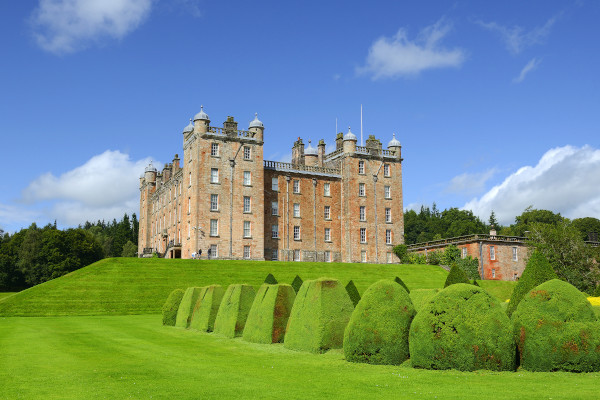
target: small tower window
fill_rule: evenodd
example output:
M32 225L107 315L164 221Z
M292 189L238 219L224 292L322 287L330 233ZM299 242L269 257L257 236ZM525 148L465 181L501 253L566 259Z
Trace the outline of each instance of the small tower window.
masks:
M243 185L246 186L250 186L251 184L251 172L249 171L244 171L243 174Z
M300 192L300 181L298 180L293 180L293 193L299 194Z
M366 238L366 228L360 228L360 243L366 243L367 239Z
M366 207L364 206L360 206L359 209L359 220L361 221L365 221L366 219Z
M324 219L326 220L330 220L330 206L324 206Z
M211 156L219 156L219 144L217 143L211 143Z
M389 186L384 186L384 196L386 199L390 199L391 197L391 187Z
M388 164L384 164L384 176L386 177L390 177L390 165Z
M361 174L365 174L365 165L364 161L360 160L358 166L358 173Z
M324 241L328 242L331 241L331 229L329 228L324 228Z
M251 158L251 148L248 146L244 146L243 153L244 160L250 160Z
M219 183L219 170L216 168L211 168L211 183Z
M387 223L391 223L392 221L391 212L391 208L385 208L385 222Z

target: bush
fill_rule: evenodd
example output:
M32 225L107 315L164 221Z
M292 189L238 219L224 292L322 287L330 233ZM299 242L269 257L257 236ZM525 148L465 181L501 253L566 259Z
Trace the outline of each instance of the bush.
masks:
M344 287L349 296L355 308L359 301L360 301L361 297L353 281L351 279L348 284Z
M461 258L461 250L455 245L448 245L444 251L442 263L445 265L450 266Z
M516 285L513 291L506 311L509 317L513 314L522 298L530 291L537 286L547 281L558 278L545 256L541 252L535 251L533 253L527 262L526 267Z
M399 261L401 264L405 264L409 263L409 259L408 254L407 245L401 244L393 247L392 252L398 257Z
M427 264L434 265L438 265L442 262L443 258L443 252L441 251L430 251L428 252L427 253Z
M323 352L333 348L342 348L344 331L354 309L352 302L343 286L335 279L321 278L316 280L309 280L304 282L297 295L289 318L284 341L284 346L289 349L307 351L316 353Z
M303 283L302 279L301 279L297 274L291 284L292 288L294 289L295 293L299 293L298 292Z
M224 289L219 285L211 285L204 288L195 305L192 317L190 324L190 328L199 330L205 332L212 332L214 328L214 323L222 300L224 295Z
M480 287L480 286L476 279L474 279L472 283L474 286Z
M417 368L434 369L456 369L466 371L473 371L479 369L486 369L499 371L514 370L516 366L516 352L511 330L511 323L496 299L480 288L469 284L456 284L448 287L439 293L417 313L410 327L409 346L412 366Z
M253 286L245 284L232 284L226 290L218 310L214 324L214 332L225 336L231 338L242 335L248 314L253 303L256 293Z
M353 362L360 362L374 364L384 364L399 365L409 357L408 337L410 324L416 312L408 294L402 287L392 280L382 280L375 283L368 288L353 312L344 334L343 350L346 360Z
M171 326L175 326L176 322L177 315L180 304L185 292L181 289L176 289L171 292L162 308L162 321L163 325Z
M560 370L572 372L585 372L600 371L600 325L597 321L593 308L585 296L571 284L554 278L536 287L523 297L512 317L514 338L517 344L522 368L532 371L553 371Z
M413 305L418 313L421 310L423 306L429 303L435 296L435 295L441 291L441 289L413 289L410 293L410 297Z
M408 263L411 264L426 264L426 258L425 254L415 253L410 253L408 259L409 257Z
M479 263L478 258L474 258L468 255L465 259L461 258L455 261L455 264L464 271L468 278L472 279L481 278L479 271Z
M292 286L285 284L279 284L275 285L263 284L260 288L249 312L243 334L243 339L249 342L269 344L283 342L285 336L288 319L296 297L296 293Z
M185 328L189 328L194 309L194 307L201 292L205 288L197 287L189 287L185 291L180 303L177 313L175 326Z
M265 279L264 282L264 283L269 284L277 284L278 282L275 278L270 272Z
M408 293L410 293L410 291L409 289L403 281L402 279L396 276L394 280L397 284L401 285L406 291Z
M593 294L593 297L600 297L600 285L599 283L595 290Z
M453 264L445 282L444 287L445 288L451 285L460 283L464 283L471 284L467 276L464 271L455 264Z

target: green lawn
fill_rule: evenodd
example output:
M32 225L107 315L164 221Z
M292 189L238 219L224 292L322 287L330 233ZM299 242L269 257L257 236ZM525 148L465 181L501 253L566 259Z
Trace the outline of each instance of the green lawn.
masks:
M361 294L371 284L380 279L392 279L396 276L400 276L409 288L441 288L448 273L440 267L424 265L313 263L295 262L217 261L177 260L122 258L112 258L103 260L62 277L31 288L0 301L0 316L38 316L147 314L158 313L172 289L219 284L225 287L233 283L248 283L258 288L268 273L272 273L280 282L291 283L297 273L303 280L323 277L338 278L344 285L352 278Z
M18 292L0 292L0 300L1 300L5 298L13 295Z
M511 399L524 397L534 399L597 399L600 374L532 373L521 371L509 373L482 371L467 373L455 371L433 371L412 369L408 366L377 366L345 362L340 349L320 355L285 350L282 345L260 345L172 327L161 327L159 315L138 315L134 316L84 316L31 318L15 317L0 319L0 399L122 399L126 398L145 399L257 399L353 398L428 399Z

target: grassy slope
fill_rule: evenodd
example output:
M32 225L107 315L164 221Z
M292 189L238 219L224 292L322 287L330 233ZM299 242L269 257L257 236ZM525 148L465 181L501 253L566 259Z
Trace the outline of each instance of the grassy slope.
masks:
M221 284L224 288L233 283L248 283L258 288L268 273L273 273L279 282L291 283L297 273L304 280L326 276L339 279L345 285L351 278L362 294L370 284L380 279L392 279L399 275L410 288L434 288L443 286L447 272L436 266L412 265L386 265L360 264L285 262L171 260L157 259L113 258L101 261L62 277L26 290L0 301L0 316L104 315L143 314L159 313L162 305L172 290L192 286L205 286L211 284Z
M13 295L18 292L0 292L0 300L1 300L5 298Z
M344 362L342 351L337 350L321 355L290 351L279 345L260 345L172 327L161 326L158 314L137 316L89 316L30 318L0 318L0 382L10 383L0 386L0 398L87 399L155 398L160 399L253 399L257 398L274 399L334 398L421 399L512 399L521 397L563 399L597 399L600 374L532 373L524 371L504 373L481 371L473 373L419 370L403 366L379 366Z

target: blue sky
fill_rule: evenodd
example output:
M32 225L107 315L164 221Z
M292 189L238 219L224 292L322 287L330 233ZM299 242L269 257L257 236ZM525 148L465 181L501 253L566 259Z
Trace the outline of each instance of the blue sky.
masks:
M338 131L360 132L360 105L363 109L364 136L375 134L385 144L395 135L403 144L404 207L437 204L438 208L467 207L486 220L493 208L502 223L508 224L529 205L550 209L572 218L587 216L600 218L600 41L600 3L596 1L516 1L324 2L149 0L41 0L0 3L0 158L5 171L0 182L0 227L9 231L56 220L63 228L89 220L120 218L124 212L138 212L138 177L150 159L163 163L182 153L182 130L202 104L217 127L231 114L244 129L257 111L265 126L264 159L289 160L291 146L296 137L333 144L338 120Z

